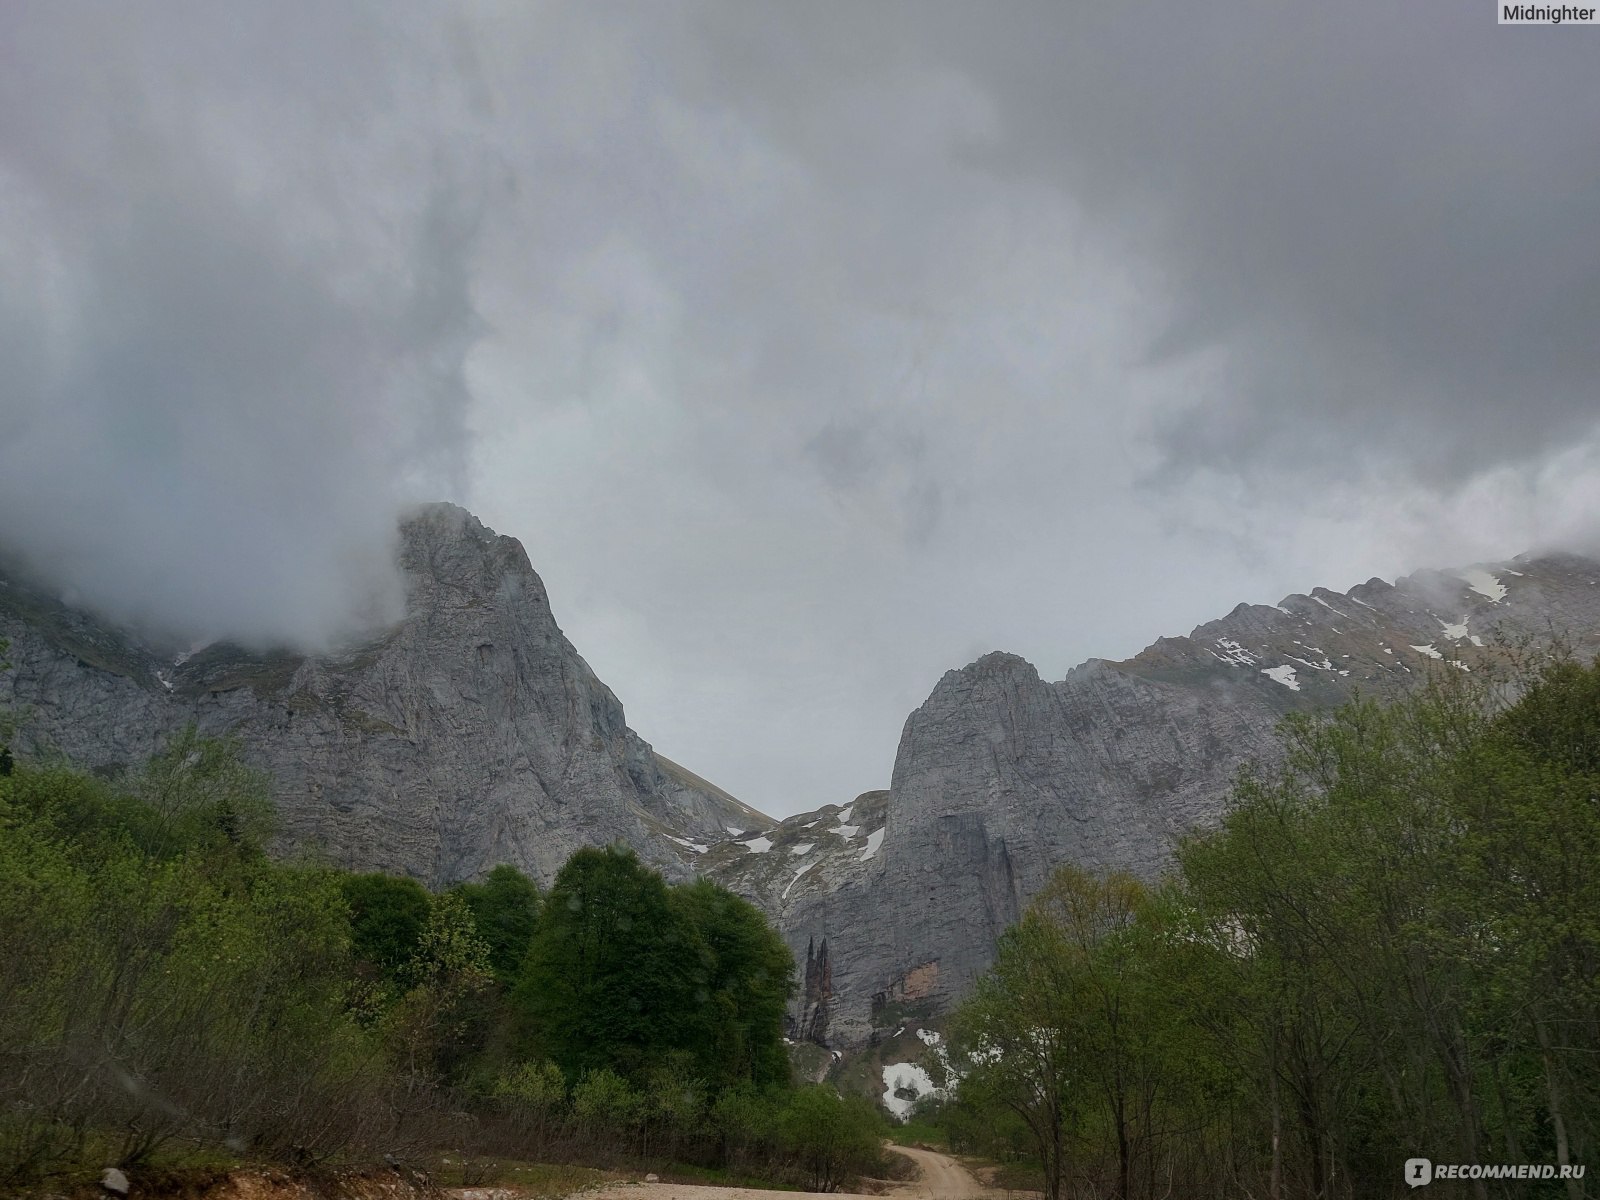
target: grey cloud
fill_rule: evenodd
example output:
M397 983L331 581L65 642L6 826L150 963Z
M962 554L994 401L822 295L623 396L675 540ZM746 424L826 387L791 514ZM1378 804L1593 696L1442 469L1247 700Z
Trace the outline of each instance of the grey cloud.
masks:
M1084 18L995 40L963 28L966 50L1004 109L1007 140L989 159L999 170L1045 172L1106 210L1129 210L1128 237L1146 239L1175 283L1165 353L1222 345L1232 365L1218 389L1172 429L1168 447L1176 455L1248 470L1270 451L1341 470L1330 450L1408 464L1454 479L1508 457L1543 453L1593 429L1600 358L1600 240L1584 235L1600 195L1600 95L1583 80L1589 49L1564 30L1537 30L1531 39L1495 26L1490 8L1362 3L1336 6L1107 6Z
M83 602L160 635L322 645L395 612L398 582L391 556L396 514L410 500L463 490L466 451L464 357L479 333L469 294L477 183L384 123L414 118L426 95L407 103L386 87L385 69L353 49L366 39L404 35L355 11L282 13L291 25L262 30L252 15L218 6L120 11L101 29L78 8L9 11L3 157L10 199L0 237L11 280L0 313L7 377L0 417L0 544ZM370 140L412 153L397 175L378 167ZM239 22L268 37L256 46L237 43Z
M976 100L965 124L932 107L926 121L945 132L944 156L1005 183L1056 187L1158 279L1162 326L1145 347L1153 361L1217 351L1229 367L1189 412L1165 421L1164 446L1180 465L1213 464L1248 472L1285 451L1313 464L1312 439L1333 439L1340 454L1458 478L1509 455L1536 455L1592 431L1600 356L1600 240L1588 235L1600 193L1600 94L1588 83L1589 48L1575 30L1497 28L1491 13L1439 1L1401 7L1373 2L1338 5L1007 4L1004 10L958 3L807 8L741 6L742 20L707 20L707 74L762 113L772 134L842 176L863 169L867 140L894 168L896 144L927 147L930 139L875 127L886 82L943 75L964 82ZM818 100L819 88L866 106L858 127L846 100Z
M868 515L894 524L909 544L924 545L936 532L943 510L943 487L927 461L927 440L917 429L898 429L885 418L867 415L855 420L832 420L803 444L803 457L815 467L836 499Z
M0 355L0 537L105 606L189 632L326 640L384 596L392 515L411 497L457 497L526 543L571 637L662 750L757 804L788 812L885 783L900 723L944 670L991 648L1019 651L1053 676L1087 655L1121 656L1249 600L1584 538L1597 508L1593 324L1600 241L1583 236L1597 201L1600 127L1585 30L1498 30L1490 11L1447 4L1247 5L694 2L674 5L545 1L541 4L0 6Z

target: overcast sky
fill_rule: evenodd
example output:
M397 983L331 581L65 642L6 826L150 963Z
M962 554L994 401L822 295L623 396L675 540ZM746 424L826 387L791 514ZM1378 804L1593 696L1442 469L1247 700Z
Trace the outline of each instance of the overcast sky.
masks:
M567 632L655 747L770 813L786 814L887 785L901 724L944 671L997 647L1024 655L1052 678L1088 656L1120 658L1248 601L1546 547L1592 548L1600 505L1600 29L1496 27L1491 4L1442 0L1372 3L668 3L95 3L7 0L0 17L0 539L84 603L183 635L322 645L395 608L389 529L408 502L452 498L525 544Z

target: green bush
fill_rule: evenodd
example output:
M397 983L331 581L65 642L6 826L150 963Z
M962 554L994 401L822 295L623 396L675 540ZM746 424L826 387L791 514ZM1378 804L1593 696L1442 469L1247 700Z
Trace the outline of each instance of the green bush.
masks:
M799 1088L792 1093L777 1117L776 1127L782 1145L797 1157L812 1191L834 1191L849 1176L871 1172L879 1159L881 1142L887 1131L886 1121L875 1105L860 1096L843 1096L822 1084Z

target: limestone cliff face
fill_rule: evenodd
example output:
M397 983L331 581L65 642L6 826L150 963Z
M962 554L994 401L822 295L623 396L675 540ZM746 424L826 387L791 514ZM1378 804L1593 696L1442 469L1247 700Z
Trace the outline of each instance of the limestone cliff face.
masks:
M176 660L16 579L0 576L0 637L10 638L12 670L0 673L0 699L26 711L19 750L54 751L108 772L139 763L184 722L240 737L248 758L271 774L287 842L315 846L338 865L403 872L439 887L511 862L545 883L575 848L624 841L673 879L704 873L759 904L775 921L800 966L790 1035L838 1046L861 1044L949 1006L990 963L997 939L1061 862L1157 874L1181 835L1218 819L1240 766L1275 758L1274 725L1286 713L1414 687L1432 671L1480 670L1519 641L1542 647L1559 637L1584 656L1600 647L1600 563L1563 554L1286 597L1278 606L1245 606L1180 638L1163 638L1127 662L1090 661L1052 683L1015 655L991 654L945 676L904 726L890 788L776 822L655 752L627 726L622 706L559 631L540 580L516 540L495 535L462 510L440 505L419 511L402 526L399 556L409 588L405 618L369 643L327 656L262 655L219 644Z
M171 730L193 720L204 731L239 736L249 760L269 772L287 841L318 847L335 864L408 874L436 886L476 876L499 863L512 863L545 883L571 852L584 845L624 842L675 878L689 875L689 838L726 825L771 822L653 752L626 724L622 706L561 634L543 586L517 540L495 535L458 507L439 505L420 510L402 525L399 556L409 590L405 617L370 643L328 656L262 655L219 644L174 662L12 578L0 590L0 636L11 638L13 670L0 674L1 694L28 714L18 746L26 753L57 749L84 764L111 771L144 760Z
M1218 819L1240 766L1276 758L1275 724L1287 711L1334 706L1356 691L1379 695L1414 687L1432 672L1481 669L1515 643L1546 645L1558 634L1584 655L1600 647L1600 563L1571 556L1552 556L1454 572L1425 572L1389 585L1375 579L1342 595L1320 589L1273 606L1244 606L1182 638L1163 639L1127 662L1090 661L1052 684L1015 655L991 654L943 678L905 725L874 854L863 856L860 840L816 846L811 867L795 878L748 856L711 862L710 871L769 906L799 960L813 963L794 1013L794 1033L841 1045L860 1044L949 1006L990 963L997 938L1061 862L1158 874L1179 836ZM830 808L784 821L797 837L825 820Z

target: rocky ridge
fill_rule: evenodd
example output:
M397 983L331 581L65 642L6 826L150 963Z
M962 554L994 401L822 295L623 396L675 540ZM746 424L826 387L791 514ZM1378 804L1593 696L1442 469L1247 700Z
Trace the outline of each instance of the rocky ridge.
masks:
M514 864L545 884L574 849L622 841L673 878L689 877L694 856L686 845L735 823L774 823L651 749L626 723L623 707L560 632L543 585L516 539L496 535L459 507L433 504L402 523L398 554L409 592L404 618L380 636L335 654L254 653L223 643L173 658L81 612L14 574L0 578L0 636L10 639L11 670L0 673L0 698L25 714L16 748L25 754L59 753L102 772L114 773L145 760L173 730L193 721L204 732L239 737L247 760L269 772L286 842L315 847L336 865L408 874L434 887L478 876L499 863Z
M1425 571L1388 584L1375 578L1342 594L1319 588L1271 606L1245 605L1181 638L1162 638L1127 662L1091 660L1051 683L1019 656L995 653L945 675L904 727L889 793L869 793L882 822L871 856L825 836L836 811L831 806L783 822L793 857L712 850L702 868L768 908L806 971L794 1031L831 1045L859 1045L941 1012L990 964L995 943L1056 866L1064 862L1158 874L1181 835L1218 819L1241 765L1274 760L1276 722L1289 711L1332 707L1357 693L1386 695L1414 687L1432 672L1481 669L1520 644L1542 649L1565 637L1572 651L1588 657L1600 646L1600 563L1570 555L1551 555L1452 571ZM817 842L805 857L797 854L802 838Z

